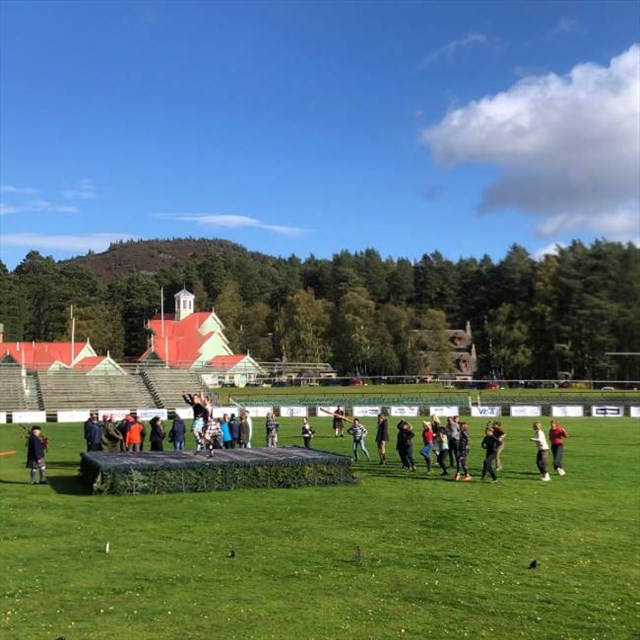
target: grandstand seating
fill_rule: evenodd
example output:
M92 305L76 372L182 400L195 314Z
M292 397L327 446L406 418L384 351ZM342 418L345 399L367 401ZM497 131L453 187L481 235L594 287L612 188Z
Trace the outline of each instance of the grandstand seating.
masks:
M153 408L157 405L139 374L89 374L79 371L70 371L43 372L37 373L43 406L48 411L84 408L96 409L103 408L123 408L131 410L142 408Z
M34 378L30 375L23 378L20 365L0 365L0 411L28 410L36 410L40 408L38 399L37 388Z
M157 406L171 410L186 406L182 396L185 391L190 393L203 392L210 396L211 392L198 373L187 370L180 370L162 367L148 367L141 373L155 401Z

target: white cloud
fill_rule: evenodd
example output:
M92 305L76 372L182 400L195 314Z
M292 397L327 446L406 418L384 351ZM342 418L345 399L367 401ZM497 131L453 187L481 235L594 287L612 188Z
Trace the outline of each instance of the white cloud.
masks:
M439 165L452 166L461 163L495 164L501 173L486 189L478 206L479 211L488 212L503 209L515 209L542 216L537 230L543 236L587 230L611 239L637 241L640 224L640 47L635 45L612 60L607 67L589 63L577 65L564 78L553 74L525 78L504 92L475 101L452 111L437 125L422 131L421 140L430 146L433 158Z
M13 185L6 184L4 185L0 185L0 193L6 193L18 195L33 195L38 193L37 189L25 187L17 187Z
M96 193L95 186L92 180L87 179L79 181L75 188L62 191L63 196L70 199L75 199L88 200L96 198Z
M436 61L441 58L445 58L449 61L453 59L458 50L480 45L486 45L489 41L485 34L473 32L468 34L463 38L451 41L439 48L429 53L422 61L422 66L428 65Z
M77 207L73 206L58 205L45 200L33 200L22 204L12 205L4 203L0 203L0 215L4 215L22 213L34 213L38 212L53 213L76 213L80 210Z
M177 220L185 222L195 222L200 224L234 229L251 228L256 228L268 230L283 235L294 236L298 236L309 231L302 228L268 224L260 220L247 216L241 215L219 214L166 214L156 214L159 218L171 220Z
M581 29L577 20L568 18L561 18L555 26L551 29L550 34L552 36L569 33L576 32L581 32Z
M78 254L92 250L96 252L106 251L110 244L119 240L136 239L131 234L121 233L98 233L83 235L51 235L32 233L17 233L15 234L4 234L0 236L0 245L36 249L68 251Z

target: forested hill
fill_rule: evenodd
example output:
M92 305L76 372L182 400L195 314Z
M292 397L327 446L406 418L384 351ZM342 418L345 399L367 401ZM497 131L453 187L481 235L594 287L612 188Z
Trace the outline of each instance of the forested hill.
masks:
M247 249L229 241L217 239L191 238L177 239L126 241L113 243L106 252L98 253L91 252L84 256L74 258L63 263L78 263L88 268L104 282L109 283L119 276L126 276L133 273L139 273L145 275L154 275L162 269L175 264L182 265L212 253L222 256L247 255Z
M634 245L597 241L588 247L577 241L537 261L522 247L514 244L499 263L487 256L449 261L436 251L417 260L382 258L374 248L354 253L343 251L328 259L268 256L222 240L183 239L118 243L105 252L58 263L33 251L11 273L0 262L0 317L7 341L71 339L70 309L73 305L77 340L89 338L100 354L108 350L116 359L137 357L147 348L146 321L160 311L162 290L167 314L173 311L173 295L184 286L195 294L197 310L215 309L226 326L226 334L235 352L250 352L257 360L330 361L342 374L415 375L429 369L448 374L448 346L444 329L463 329L469 320L478 355L479 375L506 378L554 379L567 373L577 378L640 380L640 358L607 357L608 352L640 352L640 249Z

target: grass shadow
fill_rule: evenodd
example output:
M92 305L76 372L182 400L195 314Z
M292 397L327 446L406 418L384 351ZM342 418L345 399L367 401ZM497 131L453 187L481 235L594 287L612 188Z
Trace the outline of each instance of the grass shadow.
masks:
M63 495L68 495L85 496L92 495L92 490L83 483L79 476L49 476L47 477L50 487L57 493Z

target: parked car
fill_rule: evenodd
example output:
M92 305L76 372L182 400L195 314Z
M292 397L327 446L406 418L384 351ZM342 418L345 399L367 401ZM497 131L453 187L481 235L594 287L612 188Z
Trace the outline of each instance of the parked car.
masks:
M498 390L500 389L500 385L499 383L494 381L491 381L487 383L486 388L488 390Z
M603 391L615 391L615 387L611 386L604 386L600 389Z
M566 380L558 383L558 387L562 389L565 389L572 388L572 385L573 386L571 382Z
M364 386L364 382L362 379L358 378L353 378L349 380L348 386Z

